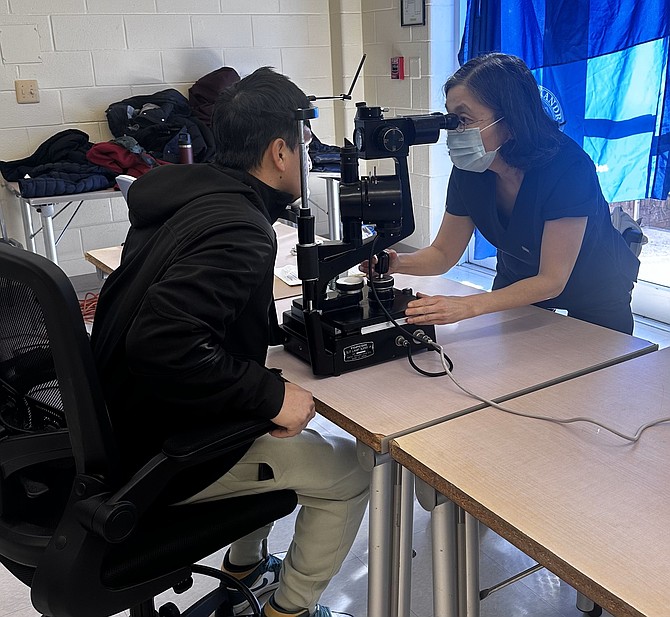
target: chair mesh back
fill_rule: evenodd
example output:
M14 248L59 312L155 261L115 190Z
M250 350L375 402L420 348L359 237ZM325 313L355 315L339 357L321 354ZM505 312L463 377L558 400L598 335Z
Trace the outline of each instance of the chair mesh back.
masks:
M11 435L48 431L65 427L65 418L59 385L56 376L43 314L33 292L21 283L0 277L0 434Z

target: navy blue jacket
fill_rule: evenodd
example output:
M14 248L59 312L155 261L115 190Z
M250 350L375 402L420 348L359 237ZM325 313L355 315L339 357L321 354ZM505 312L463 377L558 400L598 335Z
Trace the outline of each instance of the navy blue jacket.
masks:
M497 271L493 287L497 289L536 275L539 270L541 246L544 226L547 221L568 217L588 217L587 225L581 248L571 275L562 293L555 298L538 304L545 308L567 309L570 314L601 325L608 319L605 315L612 306L619 306L630 314L630 293L639 268L639 262L617 230L612 226L608 204L602 194L593 162L583 150L571 139L564 137L558 154L545 164L526 171L510 219L496 206L496 175L492 172L477 173L454 169L449 180L446 209L451 215L468 215L485 238L497 248Z

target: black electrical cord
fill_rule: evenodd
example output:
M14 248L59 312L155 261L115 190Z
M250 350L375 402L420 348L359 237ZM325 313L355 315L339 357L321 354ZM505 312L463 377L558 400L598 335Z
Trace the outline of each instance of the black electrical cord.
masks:
M442 356L449 366L449 371L453 371L453 363L449 357L445 354L436 342L431 339L426 335L422 337L416 335L397 323L380 300L376 289L372 281L372 273L374 269L373 261L375 254L375 248L379 235L375 235L370 247L370 256L368 262L368 277L370 281L370 286L375 299L390 322L400 331L408 337L420 343L428 346L434 351ZM408 360L413 369L421 374L428 377L439 377L447 375L447 371L434 372L430 372L420 368L415 363L412 356L411 345L408 340L406 345Z

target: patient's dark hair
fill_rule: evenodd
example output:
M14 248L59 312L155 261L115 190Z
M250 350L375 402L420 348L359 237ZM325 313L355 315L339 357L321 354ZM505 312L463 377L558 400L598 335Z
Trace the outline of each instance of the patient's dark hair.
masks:
M308 107L310 103L305 93L285 76L275 71L270 67L262 67L223 91L216 102L212 117L212 127L216 144L216 161L223 166L245 171L250 171L260 166L264 154L267 148L274 139L283 138L292 151L297 147L299 141L295 110Z
M448 79L444 86L445 98L451 88L460 85L465 86L479 102L492 110L496 119L502 118L510 134L510 139L500 147L499 154L509 165L525 170L544 163L557 153L561 139L561 133L557 123L548 116L544 109L536 80L523 60L515 56L501 53L491 53L470 59Z

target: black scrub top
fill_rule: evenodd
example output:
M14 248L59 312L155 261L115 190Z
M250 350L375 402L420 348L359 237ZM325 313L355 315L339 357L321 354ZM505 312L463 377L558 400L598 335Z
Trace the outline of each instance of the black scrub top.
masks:
M450 214L470 217L483 236L498 249L497 270L493 288L498 289L537 274L539 270L541 243L545 221L571 217L587 217L588 221L582 245L572 273L563 292L556 298L537 304L545 308L561 308L575 313L596 309L611 303L630 302L630 291L637 276L639 261L628 247L620 233L612 226L608 205L602 194L593 162L577 143L563 135L559 152L545 164L526 171L510 219L496 207L496 175L490 171L475 173L454 168L449 180L446 209Z

